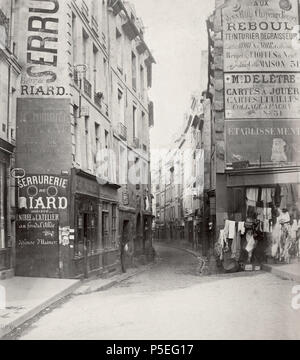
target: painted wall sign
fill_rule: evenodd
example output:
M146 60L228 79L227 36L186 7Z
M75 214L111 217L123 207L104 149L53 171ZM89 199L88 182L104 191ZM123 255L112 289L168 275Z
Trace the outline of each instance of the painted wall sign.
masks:
M237 120L229 121L226 121L227 164L240 161L248 161L253 164L264 164L268 163L279 164L281 163L300 164L300 122L296 120L268 120L263 122L259 120L253 120L250 122L243 120Z
M226 119L248 119L255 118L259 119L276 118L281 118L300 119L300 73L235 73L233 74L225 74L225 97Z
M19 29L20 33L20 62L23 66L21 81L20 95L28 97L63 97L68 95L68 89L66 85L68 81L67 59L69 47L68 41L67 16L67 1L51 0L21 0L20 8L22 12L20 18L20 25Z
M60 234L59 232L62 214L68 210L68 195L69 179L53 175L28 175L18 181L18 206L16 227L17 231L16 253L17 265L17 275L55 277L59 275L59 246Z
M19 98L17 101L17 147L16 154L18 167L25 169L27 173L61 173L62 169L70 168L72 164L72 149L70 129L69 107L69 103L68 99L35 99Z
M300 71L300 66L299 47L295 47L294 41L297 39L297 32L295 28L298 24L298 5L297 0L232 0L227 3L223 10L224 64L224 72L270 71Z

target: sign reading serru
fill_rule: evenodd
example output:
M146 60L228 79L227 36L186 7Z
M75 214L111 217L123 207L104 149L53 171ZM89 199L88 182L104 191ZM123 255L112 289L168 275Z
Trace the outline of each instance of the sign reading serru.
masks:
M23 69L22 73L20 95L28 97L62 97L66 96L68 91L66 87L68 83L68 70L65 65L67 63L66 58L69 48L68 41L67 16L67 10L66 12L67 1L51 0L21 0L20 33L19 35L20 39L20 59Z
M225 95L226 119L270 119L274 118L289 119L300 119L300 73L239 73L231 74L225 74Z
M299 22L298 15L298 4L297 0L233 0L228 2L223 10L224 61L224 72L270 71L300 71L300 66L299 47L294 45L297 38L297 27Z

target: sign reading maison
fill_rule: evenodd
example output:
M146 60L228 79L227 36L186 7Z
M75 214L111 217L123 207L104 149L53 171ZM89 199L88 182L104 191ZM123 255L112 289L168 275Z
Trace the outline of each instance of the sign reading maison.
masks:
M66 41L67 37L66 24L66 19L62 20L66 3L65 1L51 0L31 0L26 1L22 0L22 11L20 31L21 40L20 43L20 59L23 66L23 70L21 80L21 87L20 96L35 97L61 97L66 96L67 91L65 85L68 83L65 75L67 71L64 67L67 46Z
M226 109L226 119L266 119L279 118L300 119L300 73L237 73L235 74L225 74L225 81Z
M293 45L293 41L297 38L296 28L298 24L298 5L297 0L231 0L223 10L224 61L224 72L270 71L300 71L300 65L299 50Z

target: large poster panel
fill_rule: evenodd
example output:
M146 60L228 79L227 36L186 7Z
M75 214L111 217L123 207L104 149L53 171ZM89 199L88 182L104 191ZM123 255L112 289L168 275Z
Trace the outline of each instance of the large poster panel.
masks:
M300 165L300 122L296 120L270 120L266 121L254 120L250 122L243 120L235 120L233 121L226 121L226 138L227 162L232 163L242 161L248 161L253 164L268 164L277 165L296 164Z
M17 222L16 227L17 231L16 254L16 273L21 276L46 277L59 277L59 231L61 224L62 218L64 218L68 208L68 195L69 179L64 177L52 175L28 175L18 182L18 203Z
M299 71L300 67L299 46L297 46L297 29L296 27L299 23L298 14L298 5L297 0L232 0L227 3L223 10L224 63L224 72L271 71Z

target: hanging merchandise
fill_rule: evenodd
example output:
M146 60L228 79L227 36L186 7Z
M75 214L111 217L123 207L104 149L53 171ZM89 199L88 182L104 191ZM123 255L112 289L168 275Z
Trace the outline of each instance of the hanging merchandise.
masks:
M238 225L238 232L242 233L240 234L243 235L244 235L246 230L245 229L245 222L239 222Z
M233 221L229 221L229 231L228 238L230 239L234 239L234 238L236 234L236 223Z
M254 234L252 230L248 230L246 234L246 239L247 243L246 250L248 253L248 262L251 262L252 258L253 252L256 246L256 242L254 238Z

